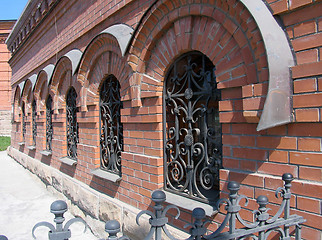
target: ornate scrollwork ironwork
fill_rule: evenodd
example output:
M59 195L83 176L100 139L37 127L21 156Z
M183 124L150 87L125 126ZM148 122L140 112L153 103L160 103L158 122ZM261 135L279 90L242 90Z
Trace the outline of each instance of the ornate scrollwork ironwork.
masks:
M46 150L51 151L52 151L52 140L53 134L52 117L53 112L52 107L52 98L49 94L46 103Z
M77 160L77 149L78 137L78 133L77 114L76 116L77 111L76 102L77 94L74 88L72 86L67 93L66 102L66 114L67 124L66 128L67 136L67 156L72 159Z
M101 169L115 173L121 175L121 153L123 149L123 128L122 124L120 120L120 109L122 108L122 104L120 96L120 85L118 81L115 77L111 75L103 82L100 92L100 125L101 123L100 131L100 148L101 152L100 156L101 162L100 160Z
M23 101L22 108L22 133L23 141L25 141L26 131L26 121L25 108L25 104Z
M270 209L266 207L269 202L267 196L263 195L258 196L256 200L259 206L257 210L253 210L254 217L252 222L248 222L241 217L239 213L241 209L240 200L245 199L246 201L245 206L247 206L248 201L247 197L238 194L240 187L239 183L235 182L229 182L227 187L230 192L229 199L220 199L217 204L226 203L227 213L225 219L215 232L209 235L202 236L206 239L247 239L251 238L257 240L261 240L268 239L269 235L274 232L278 233L280 235L280 239L291 239L289 228L291 225L296 227L295 235L295 239L301 239L300 224L306 221L303 218L297 215L290 215L290 205L291 193L290 189L293 176L286 172L282 177L284 183L284 187L281 187L276 190L276 198L280 195L283 199L279 209L272 218L268 212ZM229 232L221 232L226 226L229 221ZM237 220L244 227L242 228L236 229ZM279 217L284 213L284 219Z
M166 216L167 212L171 209L175 209L177 211L177 215L175 217L176 220L179 217L180 213L180 211L178 207L173 205L169 205L164 208L162 205L165 201L166 200L166 196L164 192L160 190L157 190L152 193L152 201L156 204L153 207L155 211L154 213L148 210L144 210L140 212L139 213L136 218L136 221L139 226L139 218L144 214L146 214L150 216L149 222L151 226L150 230L148 234L144 239L144 240L148 240L153 239L153 235L156 239L161 239L162 234L161 236L162 230L168 238L172 240L177 240L169 231L167 228L166 224L168 223L168 219Z
M219 170L221 166L222 147L221 138L221 126L219 122L218 102L220 99L220 92L217 88L216 80L214 72L215 68L211 61L204 55L199 52L191 52L184 55L174 62L170 69L166 79L164 91L164 127L165 131L164 135L165 161L165 188L176 193L206 202L213 202L218 198L219 186Z
M32 134L33 146L36 146L37 128L36 115L37 115L36 106L36 100L33 100L32 105Z

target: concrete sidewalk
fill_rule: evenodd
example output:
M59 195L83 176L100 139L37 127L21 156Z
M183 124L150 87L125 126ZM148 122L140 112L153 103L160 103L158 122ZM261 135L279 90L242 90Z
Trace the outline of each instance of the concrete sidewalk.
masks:
M57 195L56 197L46 189L45 185L39 178L35 176L7 155L6 151L2 151L0 154L0 235L5 235L10 240L33 240L31 232L34 225L39 222L44 221L50 222L55 226L54 221L53 223L54 215L50 211L50 206L53 201L57 200ZM98 238L93 235L89 229L83 234L84 229L83 224L75 223L70 227L72 234L71 240L97 240ZM40 227L35 232L37 239L42 240L48 239L48 228ZM67 212L65 214L65 223L75 216L73 216Z

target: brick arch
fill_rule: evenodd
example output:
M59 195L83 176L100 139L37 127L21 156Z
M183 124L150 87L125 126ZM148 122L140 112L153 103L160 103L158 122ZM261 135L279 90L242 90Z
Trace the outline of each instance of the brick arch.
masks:
M38 113L45 110L45 105L46 97L48 94L48 87L47 82L48 84L47 74L46 72L42 70L38 74L36 83L34 89L34 95L36 99L37 103L37 113Z
M189 1L183 4L173 1L165 1L158 1L154 7L147 13L134 37L133 44L129 52L132 57L129 60L136 71L147 76L143 76L138 84L140 97L145 96L149 86L154 85L160 86L167 70L175 58L184 53L193 50L197 50L203 53L213 62L216 67L216 74L219 88L241 87L251 84L267 85L268 77L266 53L263 41L259 30L252 16L242 3L236 0L229 1L229 5L226 1L217 1L213 4L207 3L193 3ZM262 109L265 98L261 98L259 105Z
M184 4L180 5L176 2L170 1L158 1L157 5L147 14L141 26L139 27L130 50L130 54L136 56L138 59L130 61L134 66L133 68L139 72L144 72L145 62L152 56L152 51L159 42L159 39L172 30L174 35L172 40L175 45L171 45L170 40L166 47L170 50L167 60L171 61L174 57L186 50L196 49L206 53L213 61L215 57L211 55L217 52L210 53L204 52L210 47L216 47L218 39L214 39L213 33L220 27L218 34L226 34L225 38L234 39L239 47L242 51L243 58L252 61L258 70L266 66L261 67L257 66L260 56L265 56L265 49L260 34L255 21L243 4L236 0L228 2L224 1L217 1L213 4L204 3L196 4L188 2ZM197 45L201 42L206 43L201 46ZM213 27L213 23L218 25ZM184 44L180 44L183 40Z
M57 63L54 69L52 77L50 81L50 89L55 95L58 94L58 87L61 80L61 78L67 71L71 71L72 68L70 60L66 57L62 57Z
M91 43L87 46L80 64L77 80L82 84L82 106L86 110L88 105L94 105L98 103L99 99L99 89L102 82L108 75L113 75L117 78L121 85L121 93L122 99L129 98L130 86L129 79L132 74L132 69L127 63L125 58L122 57L122 53L116 38L110 34L104 33L94 38Z
M58 94L54 96L57 96L56 100L58 101L56 103L57 109L61 109L65 108L66 104L66 97L68 90L73 86L78 94L77 95L76 104L78 107L81 106L80 99L81 86L79 82L77 82L76 74L72 76L72 72L70 71L66 71L61 77L60 81L58 85L57 92Z
M14 92L13 99L13 120L14 122L18 122L20 118L19 119L19 115L21 110L21 90L19 85L17 85Z
M157 40L155 46L145 58L144 61L145 64L138 65L138 71L142 71L156 79L162 80L166 71L168 66L172 63L175 58L184 53L193 50L199 51L206 55L213 63L216 67L216 74L219 88L223 88L240 86L258 82L256 67L256 61L252 59L253 53L247 44L240 46L234 37L222 25L210 18L198 16L188 16L177 20L172 27L167 30L167 33ZM181 26L189 26L191 32L178 32ZM229 71L240 72L240 75L235 75L225 74ZM169 44L170 41L174 42L177 47L171 47ZM207 23L207 27L201 26Z
M33 100L33 96L32 85L31 81L28 78L25 82L22 94L22 99L21 99L25 104L25 112L26 114L31 113L31 104Z
M65 106L65 97L70 86L73 86L78 93L81 91L81 85L77 80L77 79L76 75L72 75L72 64L71 60L67 57L63 56L57 63L53 72L52 78L51 79L49 88L49 92L53 97L53 109L56 114L57 114L59 109L63 109ZM80 106L79 95L81 94L78 94L77 102L77 106Z

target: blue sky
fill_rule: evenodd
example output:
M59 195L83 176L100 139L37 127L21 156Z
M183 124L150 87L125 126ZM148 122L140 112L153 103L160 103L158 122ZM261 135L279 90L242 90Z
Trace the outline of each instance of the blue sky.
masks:
M24 8L28 1L29 0L0 0L0 20L7 20L18 19L20 16Z

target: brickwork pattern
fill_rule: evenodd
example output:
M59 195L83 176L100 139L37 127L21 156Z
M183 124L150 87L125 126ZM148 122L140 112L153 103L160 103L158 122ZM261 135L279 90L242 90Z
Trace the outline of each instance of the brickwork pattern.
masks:
M241 193L250 198L248 209L254 209L256 196L266 194L273 203L269 206L274 212L279 201L274 198L274 189L282 185L280 177L283 172L292 173L295 178L292 185L294 195L291 202L293 211L307 219L303 231L304 239L321 239L321 231L322 168L321 161L321 103L320 99L321 65L321 21L322 3L313 0L291 1L267 1L274 15L279 16L285 27L297 64L292 68L293 86L294 123L257 132L256 127L264 103L268 85L268 70L265 47L256 23L246 8L237 0L217 1L159 1L155 2L134 0L115 4L92 4L88 1L76 9L74 1L62 1L30 40L42 43L41 47L31 44L19 50L11 61L14 70L13 85L43 68L47 63L52 63L74 47L84 51L77 73L73 76L71 62L66 58L62 58L57 62L49 88L45 76L39 75L34 92L39 112L37 117L38 127L37 143L42 144L34 151L18 144L21 140L21 103L26 102L27 126L26 145L31 144L31 106L32 98L31 83L27 81L20 100L18 86L14 96L16 121L12 129L12 146L107 195L141 209L149 208L151 191L163 187L163 133L162 102L163 80L173 61L183 53L193 50L199 51L207 55L215 65L218 85L222 92L222 98L219 105L223 147L223 168L220 172L222 197L227 196L227 183L232 180L241 182ZM90 171L99 167L99 117L98 94L100 85L108 74L113 74L120 81L123 106L121 116L124 132L124 151L122 155L122 181L115 183L93 176ZM78 161L76 166L69 166L57 159L66 155L66 126L65 95L70 86L74 86L79 95L77 99L79 128ZM107 34L95 36L113 23L120 22L136 27L127 55L122 57L116 39ZM45 148L45 100L49 92L53 98L53 125L54 131L52 156L45 156L39 153ZM190 219L184 210L179 220L171 219L171 223L182 228ZM59 29L59 37L54 34L54 25L44 23L56 23ZM246 219L251 220L252 216L245 211L240 214ZM220 222L224 217L219 213L216 219Z
M0 128L0 135L4 135L8 136L11 132L11 86L10 82L11 74L11 69L8 63L8 61L11 55L7 48L5 42L15 22L15 21L0 21L0 123L1 121Z
M5 111L3 110L10 111L11 109L11 88L10 84L11 70L8 61L10 57L10 52L7 50L5 42L3 41L7 38L2 36L4 30L0 28L0 106L0 110ZM0 23L0 27L1 27L1 21Z

